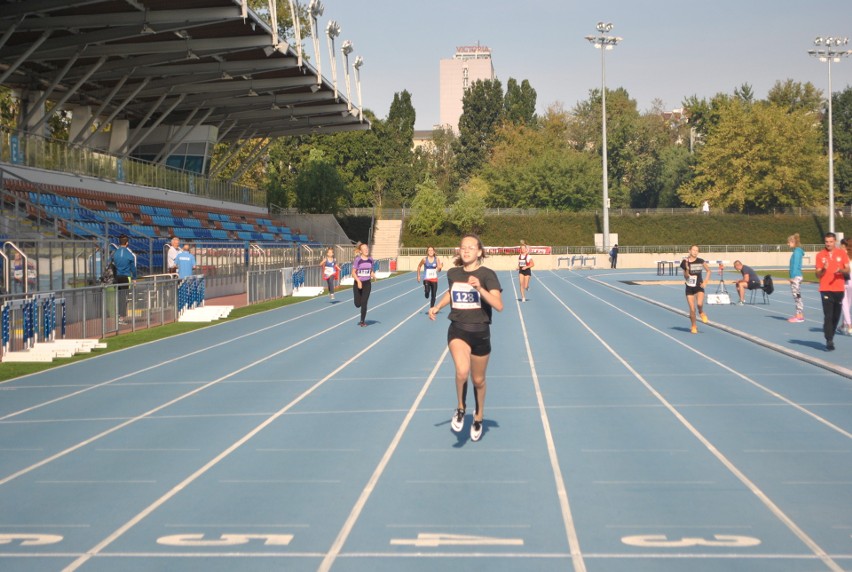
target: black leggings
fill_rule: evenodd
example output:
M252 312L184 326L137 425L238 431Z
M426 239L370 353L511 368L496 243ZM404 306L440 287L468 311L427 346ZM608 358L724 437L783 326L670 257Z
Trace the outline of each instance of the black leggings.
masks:
M436 302L436 298L438 286L438 281L424 281L424 290L426 298L431 298L430 303L430 307L434 307Z
M362 281L362 287L358 289L357 284L353 286L354 302L355 307L360 308L361 312L361 322L365 322L366 318L368 302L371 291L371 281Z
M327 287L330 294L334 294L334 278L332 277L327 279L326 278Z

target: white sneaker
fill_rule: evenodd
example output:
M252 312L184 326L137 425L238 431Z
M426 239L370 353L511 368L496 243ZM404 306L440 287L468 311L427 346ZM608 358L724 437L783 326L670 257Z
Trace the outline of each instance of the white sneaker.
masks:
M476 442L481 438L483 430L482 421L476 421L475 418L471 425L470 432L470 437L472 441Z
M456 409L451 420L451 427L454 432L458 433L463 429L465 412L464 409Z

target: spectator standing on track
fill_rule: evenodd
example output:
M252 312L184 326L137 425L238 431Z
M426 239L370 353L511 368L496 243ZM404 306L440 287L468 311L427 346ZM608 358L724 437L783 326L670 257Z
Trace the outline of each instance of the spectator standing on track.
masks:
M850 309L852 309L852 281L847 273L845 276L845 284L844 297L842 303L843 328L842 333L852 336L852 316L850 316ZM844 238L841 242L841 244L845 249L848 257L852 260L852 240Z
M708 318L703 309L705 294L704 286L709 280L711 269L705 260L699 257L699 247L693 243L690 248L688 257L682 260L681 265L685 281L685 291L690 313L691 333L698 334L697 326L696 309L703 323L707 324Z
M320 266L322 271L323 277L327 285L330 301L335 299L334 294L335 280L339 277L340 269L339 265L335 262L334 252L333 248L328 248L325 259L323 261Z
M424 291L424 296L430 300L430 308L435 306L438 286L438 274L442 269L442 262L436 254L434 247L428 246L426 255L418 264L416 275L417 282L421 281L421 269L425 269L425 273L423 277Z
M180 239L176 236L172 235L168 246L167 259L167 271L170 273L177 273L177 266L175 260L176 256L181 252L180 247Z
M836 237L834 233L829 232L824 235L824 242L825 248L816 255L816 275L819 280L819 290L821 297L824 315L823 331L826 342L826 351L831 351L835 349L833 338L840 320L845 287L844 275L850 273L849 258L845 250L835 248Z
M610 256L611 268L613 269L617 268L617 262L619 250L618 244L615 244L612 248L609 254Z
M118 296L118 324L121 325L125 324L125 318L127 314L127 300L131 284L136 282L137 276L136 255L128 248L129 240L126 235L119 236L119 247L113 254L113 262L115 266L115 282L118 286L117 294Z
M474 385L475 410L470 430L471 441L477 441L482 437L484 408L486 392L486 371L491 351L490 332L492 309L503 310L502 291L496 272L482 265L485 255L481 241L476 235L468 234L462 238L455 266L447 272L449 288L436 305L429 310L429 317L432 321L443 306L450 305L451 309L448 318L450 322L447 336L449 349L455 365L455 380L458 404L451 420L451 429L457 433L463 430L468 382L469 377Z
M759 289L762 287L761 281L757 273L750 267L746 265L743 265L741 261L737 260L734 263L735 269L741 273L742 278L735 283L739 297L738 305L744 305L745 291Z
M522 303L526 301L526 293L529 288L529 284L531 277L531 270L534 266L534 261L532 257L529 253L529 248L525 243L521 243L518 260L519 274L519 283Z
M803 316L804 306L801 296L801 284L803 280L802 264L804 255L804 251L801 247L799 234L796 233L788 237L787 244L793 250L790 258L789 269L789 278L791 290L795 305L796 311L795 315L788 319L788 322L795 323L801 323L805 321Z
M179 279L183 280L193 275L193 272L196 265L196 257L191 253L189 244L184 244L182 251L177 254L174 260Z
M354 300L355 307L360 308L360 314L361 318L359 324L362 328L366 326L366 318L368 303L371 291L371 283L375 276L374 271L374 260L369 254L369 246L366 244L358 243L356 246L357 253L352 264L352 276L355 281L353 288Z

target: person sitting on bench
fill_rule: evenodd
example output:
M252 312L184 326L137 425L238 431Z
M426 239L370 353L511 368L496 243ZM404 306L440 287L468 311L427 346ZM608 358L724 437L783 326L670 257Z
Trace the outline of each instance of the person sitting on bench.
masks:
M744 304L746 290L754 290L762 288L762 283L757 273L750 267L741 263L741 261L737 260L734 263L734 268L742 274L742 278L735 283L739 297L739 306Z

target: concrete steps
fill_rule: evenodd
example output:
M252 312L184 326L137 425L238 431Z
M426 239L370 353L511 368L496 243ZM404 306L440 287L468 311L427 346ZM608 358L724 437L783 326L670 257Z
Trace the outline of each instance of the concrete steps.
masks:
M398 257L402 228L402 220L381 219L376 222L371 249L371 254L374 259L394 259Z
M228 316L233 309L233 306L227 305L218 306L214 305L203 306L187 310L182 313L178 319L179 322L211 322Z
M108 344L91 339L64 339L50 342L44 342L36 343L32 349L10 352L2 357L2 362L51 362L57 358L68 358L80 353L89 353L96 349L105 349Z

